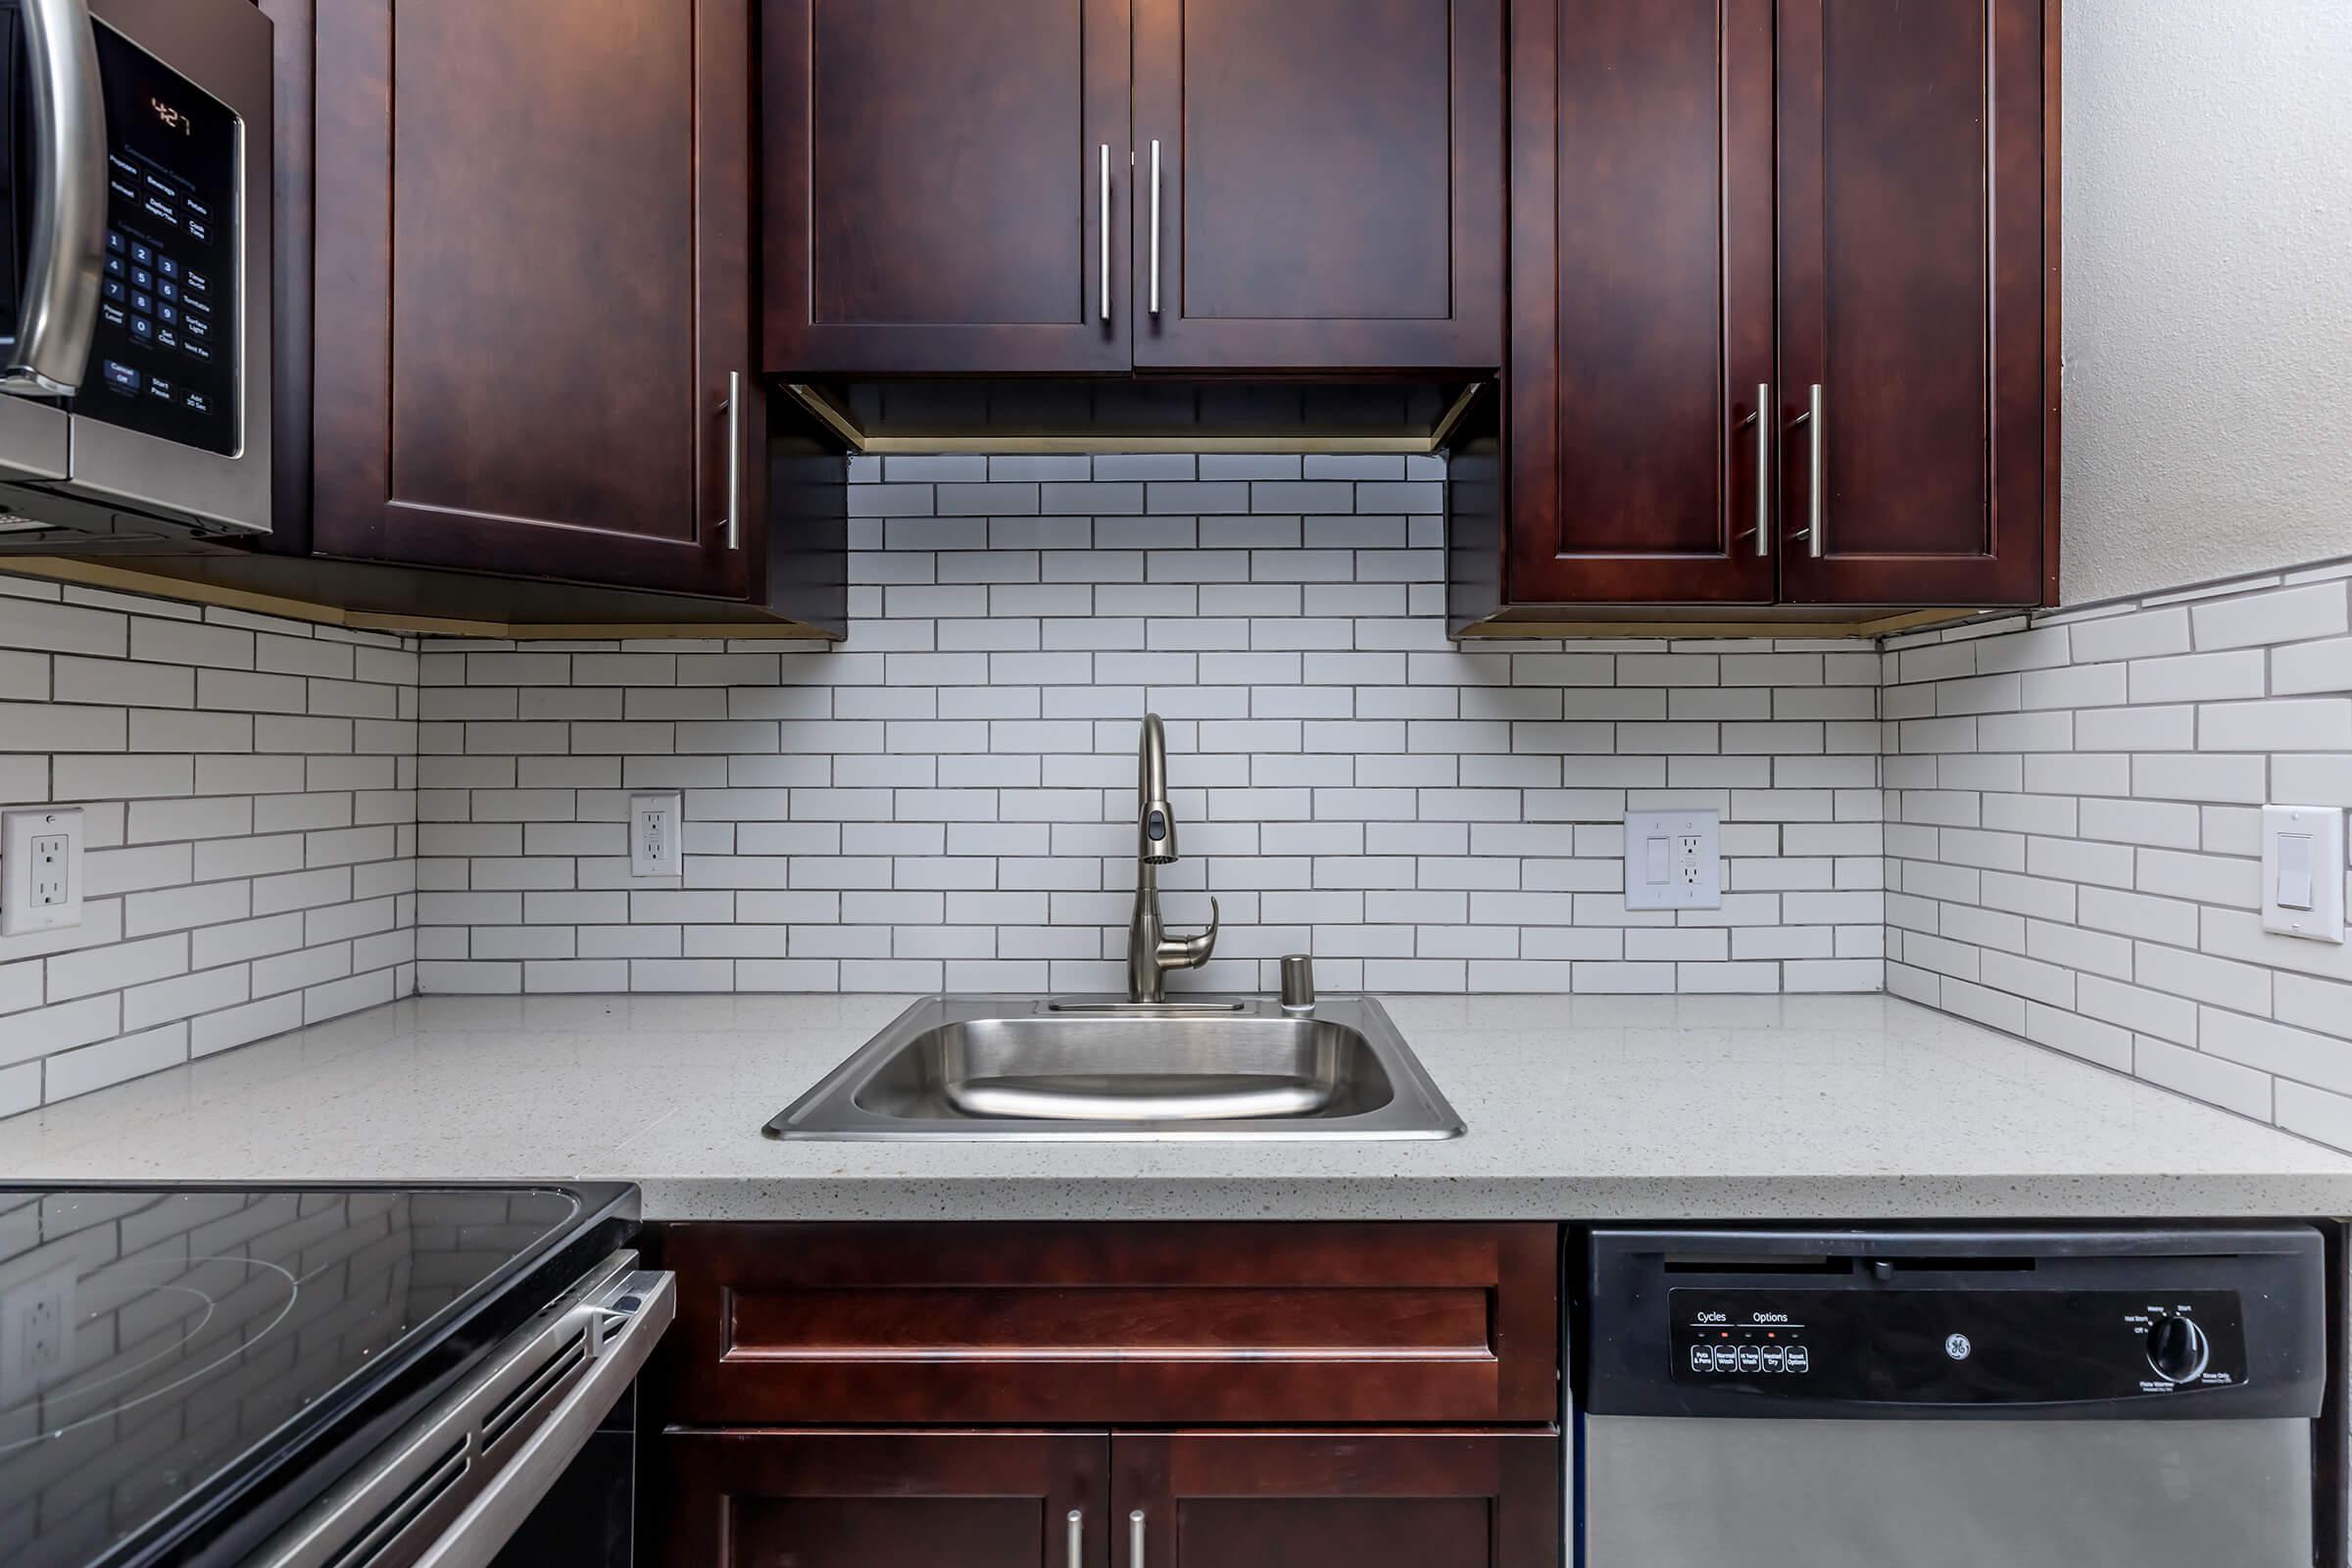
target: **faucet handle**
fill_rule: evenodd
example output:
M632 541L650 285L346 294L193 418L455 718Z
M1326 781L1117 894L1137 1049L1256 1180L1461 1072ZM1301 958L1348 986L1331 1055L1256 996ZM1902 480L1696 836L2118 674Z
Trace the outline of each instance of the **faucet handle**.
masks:
M1211 919L1205 930L1191 937L1163 936L1156 956L1162 968L1197 968L1208 961L1214 948L1220 925L1220 913L1217 900L1211 896Z

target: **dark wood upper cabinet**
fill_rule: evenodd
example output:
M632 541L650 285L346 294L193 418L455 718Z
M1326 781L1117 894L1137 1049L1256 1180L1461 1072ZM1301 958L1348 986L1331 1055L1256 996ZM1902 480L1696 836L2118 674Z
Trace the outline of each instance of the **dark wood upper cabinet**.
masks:
M1499 364L1503 298L1503 0L1134 0L1134 361L1139 368L1208 370L1475 369Z
M2056 0L1511 0L1511 339L1502 416L1455 444L1448 614L1457 627L1579 619L1574 607L1665 606L1713 619L1752 605L1759 620L1863 620L1909 607L2031 605L2045 599L2056 564Z
M1503 306L1502 0L766 0L762 8L764 367L797 377L1179 371L1478 371L1500 364Z
M1108 1568L1112 1526L1108 1501L1108 1439L1102 1433L758 1431L727 1433L670 1433L655 1439L653 1562L676 1568ZM1069 1515L1077 1512L1079 1551L1070 1553Z
M1567 603L1613 600L1769 604L1776 596L1770 453L1774 366L1773 0L1539 0L1517 6L1512 47L1513 192L1509 581L1513 598Z
M343 0L316 8L313 547L321 555L736 599L755 591L754 553L763 552L764 411L752 374L751 0L597 0L592 21L576 0Z
M1780 0L1781 343L1788 543L1784 597L1798 602L1891 604L2032 604L2043 598L2045 409L2054 405L2045 313L2044 0ZM1814 385L1822 387L1822 416L1804 421Z
M1346 1564L1352 1568L1552 1568L1560 1559L1560 1440L1550 1433L1183 1433L1160 1435L1119 1434L1112 1440L1115 1516L1112 1568L1295 1568L1303 1564Z
M1129 199L1129 0L767 0L762 8L764 354L768 368L793 374L1123 371L1128 368L1125 205Z

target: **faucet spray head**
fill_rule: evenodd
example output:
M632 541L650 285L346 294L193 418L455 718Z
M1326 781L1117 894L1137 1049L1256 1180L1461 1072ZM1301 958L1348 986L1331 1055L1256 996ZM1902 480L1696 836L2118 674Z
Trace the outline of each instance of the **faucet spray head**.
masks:
M1178 857L1175 819L1167 797L1165 737L1162 722L1156 714L1147 713L1143 722L1139 755L1139 793L1141 804L1139 822L1139 856L1144 864L1171 864Z

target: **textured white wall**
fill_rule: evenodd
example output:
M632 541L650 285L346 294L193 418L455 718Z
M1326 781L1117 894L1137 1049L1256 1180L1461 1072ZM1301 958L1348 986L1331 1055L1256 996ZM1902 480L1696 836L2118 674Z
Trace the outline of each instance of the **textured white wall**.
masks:
M2073 604L2352 554L2352 5L2345 0L2067 0L2064 21L2064 597Z

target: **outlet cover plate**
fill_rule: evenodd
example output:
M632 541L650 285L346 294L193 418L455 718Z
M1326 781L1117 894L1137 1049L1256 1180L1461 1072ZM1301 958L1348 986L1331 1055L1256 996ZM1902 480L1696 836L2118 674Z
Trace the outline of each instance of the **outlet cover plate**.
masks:
M1719 812L1712 810L1629 813L1625 820L1625 902L1629 910L1663 910L1721 907L1723 887Z
M22 936L76 927L82 922L84 816L80 808L52 808L0 812L0 936Z
M66 1377L74 1365L74 1343L77 1267L70 1265L0 1290L0 1407L15 1410Z
M675 877L683 875L683 822L682 796L677 793L633 794L629 803L630 874L634 877Z

